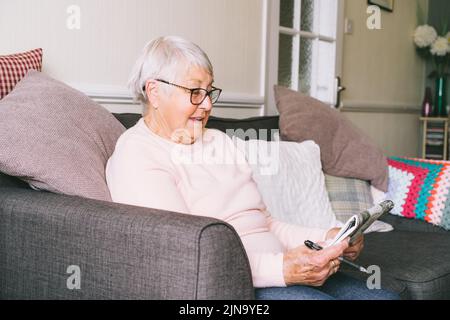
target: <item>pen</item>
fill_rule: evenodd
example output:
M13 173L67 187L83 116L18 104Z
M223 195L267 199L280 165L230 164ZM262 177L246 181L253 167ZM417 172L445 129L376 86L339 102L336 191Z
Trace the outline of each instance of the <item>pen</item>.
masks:
M360 271L365 273L369 273L367 269L348 260L342 257L338 257L339 261L343 262L359 270ZM303 243L310 249L318 251L323 249L321 246L309 240L307 240Z

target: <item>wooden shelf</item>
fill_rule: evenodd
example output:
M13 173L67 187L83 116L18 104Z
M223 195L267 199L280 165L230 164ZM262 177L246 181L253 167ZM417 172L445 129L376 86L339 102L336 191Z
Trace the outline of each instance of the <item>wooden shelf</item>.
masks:
M435 160L448 160L448 147L449 143L448 138L449 136L448 131L448 127L449 119L441 117L420 117L420 119L423 123L422 155L422 158L426 159Z
M429 122L438 121L436 122L443 121L448 121L448 118L446 117L420 117L420 120L425 120Z

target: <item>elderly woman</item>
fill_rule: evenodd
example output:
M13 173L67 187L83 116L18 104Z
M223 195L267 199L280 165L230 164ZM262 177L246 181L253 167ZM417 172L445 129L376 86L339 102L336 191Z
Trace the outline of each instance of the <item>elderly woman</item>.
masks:
M320 251L312 251L302 244L306 239L324 241L336 235L338 229L327 230L307 228L283 223L272 218L266 208L252 176L251 169L228 136L218 130L204 129L213 106L219 97L222 90L214 86L213 68L207 55L195 44L177 37L160 37L146 45L134 68L129 84L134 96L145 105L144 115L135 126L126 131L119 139L114 152L107 164L106 175L112 198L116 202L196 215L218 218L232 225L239 235L249 258L257 298L266 299L394 299L397 295L383 290L368 290L365 284L336 273L340 264L339 257L343 255L354 260L363 247L362 237L350 247L347 241ZM200 161L191 161L198 152L209 155L242 161Z

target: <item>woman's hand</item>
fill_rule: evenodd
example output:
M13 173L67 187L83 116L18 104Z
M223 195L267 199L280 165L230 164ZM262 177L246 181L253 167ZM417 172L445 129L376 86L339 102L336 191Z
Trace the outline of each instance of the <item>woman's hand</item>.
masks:
M354 242L350 244L348 248L344 251L344 257L345 257L349 260L353 261L357 259L361 252L364 246L364 236L361 234ZM326 240L334 238L336 234L340 231L340 228L333 228L328 231L326 236Z
M343 241L342 243L319 251L312 250L303 245L288 251L284 254L283 268L284 278L286 285L294 285L298 284L314 286L321 286L327 279L330 276L338 271L340 263L338 257L342 255L344 251L348 246L348 241Z

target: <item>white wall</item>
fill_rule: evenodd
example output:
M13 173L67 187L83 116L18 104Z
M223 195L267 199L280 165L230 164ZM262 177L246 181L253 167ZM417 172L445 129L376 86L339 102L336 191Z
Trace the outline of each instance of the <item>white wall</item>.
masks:
M72 85L93 96L98 96L116 111L141 110L137 106L129 105L128 92L125 87L131 68L143 46L150 40L161 35L177 35L185 37L199 44L208 54L215 68L215 84L224 89L222 106L247 106L243 109L217 108L216 114L233 114L239 116L260 115L264 95L262 66L264 61L265 34L264 29L264 1L259 0L80 0L0 0L0 54L13 53L40 47L44 49L44 71L54 77ZM78 5L81 10L81 30L70 30L65 26L69 15L66 11L70 5Z

